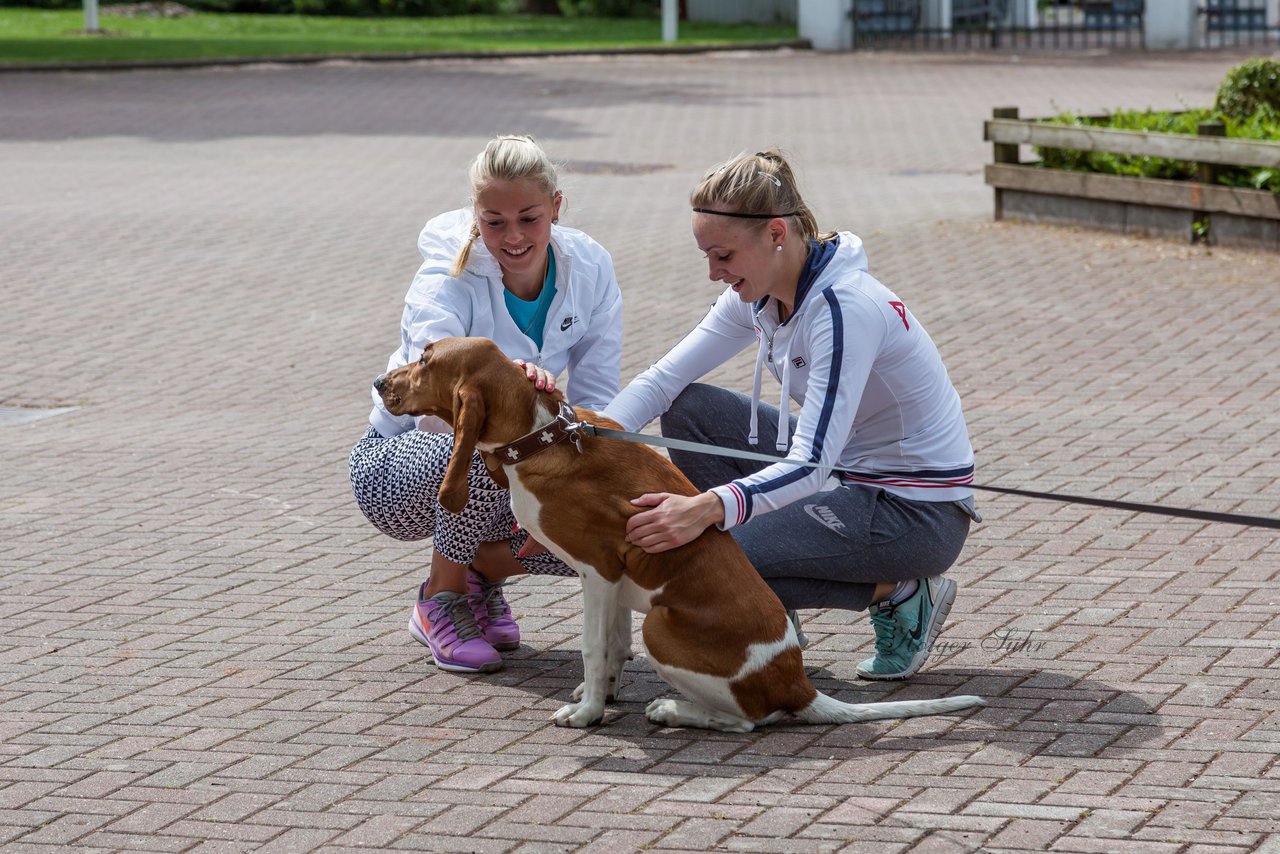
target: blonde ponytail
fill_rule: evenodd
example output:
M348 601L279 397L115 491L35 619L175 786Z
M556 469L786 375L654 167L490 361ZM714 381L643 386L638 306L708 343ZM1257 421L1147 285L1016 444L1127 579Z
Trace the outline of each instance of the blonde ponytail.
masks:
M456 278L462 275L468 262L474 242L480 235L478 223L473 221L468 238L461 249L449 271L449 276Z

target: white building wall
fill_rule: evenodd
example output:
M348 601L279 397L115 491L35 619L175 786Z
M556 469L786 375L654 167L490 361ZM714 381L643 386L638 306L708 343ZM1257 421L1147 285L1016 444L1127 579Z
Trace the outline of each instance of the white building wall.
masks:
M799 0L798 11L798 34L800 38L809 40L816 51L852 50L853 45L853 24L850 14L853 0Z
M1162 0L1158 3L1147 2L1144 23L1145 30L1144 39L1146 48L1157 50L1178 49L1191 49L1197 47L1199 29L1197 11L1197 0Z

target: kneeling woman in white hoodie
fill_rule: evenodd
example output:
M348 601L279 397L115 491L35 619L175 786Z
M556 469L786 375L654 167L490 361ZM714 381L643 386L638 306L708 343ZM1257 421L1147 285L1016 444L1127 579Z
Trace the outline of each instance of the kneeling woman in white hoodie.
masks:
M417 360L426 344L453 335L491 338L512 359L522 363L539 387L554 386L555 378L568 370L566 395L572 404L601 410L618 392L622 333L622 302L610 255L584 232L558 225L562 199L555 168L541 147L529 136L510 135L493 138L470 166L473 207L442 214L429 221L418 239L423 262L404 300L400 345L390 357L387 371ZM508 493L493 482L477 453L469 474L469 501L461 514L452 514L439 505L438 492L452 452L452 433L439 419L391 416L375 391L369 429L350 452L352 490L364 515L383 532L400 540L434 539L430 577L420 585L409 628L414 638L429 648L439 668L464 672L488 672L502 667L500 651L519 647L519 631L500 588L504 579L523 572L577 575L550 553L518 558L524 534L513 537L514 522Z
M819 607L869 611L876 636L876 655L858 665L857 675L870 679L904 679L923 664L955 597L956 584L942 575L959 555L975 513L972 499L973 455L958 395L927 332L903 301L869 274L860 239L848 232L822 233L797 189L792 169L780 152L770 151L736 157L710 172L691 195L693 236L708 260L710 279L728 284L704 320L660 361L629 384L602 413L634 431L661 414L663 435L815 464L813 468L781 462L770 464L673 450L670 456L702 493L693 497L664 494L638 496L633 503L652 508L629 519L627 540L653 553L686 544L712 524L732 532L756 568L789 610ZM693 382L752 344L758 348L752 396ZM779 408L759 403L764 368L782 384ZM841 474L835 489L828 481L834 467L855 469L858 474ZM801 406L797 417L788 414L790 400Z

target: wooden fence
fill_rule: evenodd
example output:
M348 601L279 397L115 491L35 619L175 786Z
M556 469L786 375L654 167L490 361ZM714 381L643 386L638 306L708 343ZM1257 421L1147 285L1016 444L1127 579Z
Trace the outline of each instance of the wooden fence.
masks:
M994 144L994 162L986 167L985 180L995 191L995 218L1097 227L1124 232L1203 240L1216 244L1280 250L1280 193L1229 187L1212 183L1215 170L1225 166L1280 168L1280 142L1224 138L1221 124L1202 124L1199 136L1060 125L1018 118L1016 108L999 108L985 124L984 138ZM1198 164L1197 180L1185 181L1122 176L1024 165L1019 157L1022 145L1191 161Z

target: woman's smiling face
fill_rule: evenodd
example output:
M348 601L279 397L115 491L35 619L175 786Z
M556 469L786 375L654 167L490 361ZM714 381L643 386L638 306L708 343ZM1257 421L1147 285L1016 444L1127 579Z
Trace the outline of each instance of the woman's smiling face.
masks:
M497 259L505 274L512 273L518 277L541 276L545 267L547 246L550 240L552 221L558 217L561 199L559 194L549 195L535 180L493 181L475 196L475 213L482 241L491 254Z
M706 254L709 279L726 283L745 302L755 302L770 294L772 283L771 269L776 266L775 249L768 228L747 226L727 217L698 213L693 214L693 234L699 249Z

